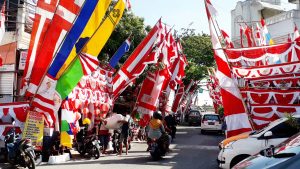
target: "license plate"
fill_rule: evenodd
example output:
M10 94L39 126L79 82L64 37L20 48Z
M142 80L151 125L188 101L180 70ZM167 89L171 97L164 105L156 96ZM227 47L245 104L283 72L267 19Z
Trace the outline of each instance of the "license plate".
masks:
M212 122L208 122L208 125L214 125L216 123Z

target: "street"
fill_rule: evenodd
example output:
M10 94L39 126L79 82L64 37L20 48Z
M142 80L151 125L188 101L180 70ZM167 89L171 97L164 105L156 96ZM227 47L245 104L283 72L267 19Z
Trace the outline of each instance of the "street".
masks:
M69 169L76 168L97 169L101 168L106 169L153 169L157 168L164 169L182 169L186 168L191 169L214 169L218 168L216 161L217 155L219 151L217 144L225 137L218 135L214 134L200 135L200 127L193 127L181 126L178 127L177 136L171 146L172 152L168 154L162 160L158 161L153 161L150 156L149 152L145 151L147 147L145 142L137 142L133 143L132 149L130 150L128 155L116 156L115 154L107 155L103 155L97 160L90 160L78 158L76 157L74 161L72 160L66 163L55 165L47 165L43 164L36 167L39 169ZM0 167L5 168L10 168L8 164L0 164Z

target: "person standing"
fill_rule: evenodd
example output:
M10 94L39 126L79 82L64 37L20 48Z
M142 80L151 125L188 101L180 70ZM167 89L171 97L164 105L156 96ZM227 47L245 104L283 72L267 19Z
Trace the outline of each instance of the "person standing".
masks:
M123 143L125 144L126 150L126 155L128 155L128 138L130 130L130 123L131 117L127 113L123 114L124 118L124 120L121 120L117 122L122 123L121 130L121 132L119 140L119 154L117 155L122 155Z

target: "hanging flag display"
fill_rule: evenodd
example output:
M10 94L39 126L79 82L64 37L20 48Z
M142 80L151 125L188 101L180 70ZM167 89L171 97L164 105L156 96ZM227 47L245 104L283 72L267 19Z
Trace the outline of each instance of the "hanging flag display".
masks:
M20 95L24 95L28 87L30 78L32 73L33 66L35 62L37 54L39 54L41 47L42 43L43 45L44 38L48 31L48 29L52 21L52 19L58 3L58 0L52 0L48 3L45 2L48 0L39 0L37 3L36 12L34 17L34 21L33 26L31 32L31 37L25 66L21 84Z
M96 69L96 66L90 66L86 64L88 60L96 59L99 54L112 33L116 26L119 22L123 14L125 8L125 4L124 0L119 0L114 7L109 13L101 25L90 39L83 48L79 56L73 60L68 58L66 62L71 64L66 71L60 70L63 74L58 80L56 88L57 94L58 92L62 99L66 98L80 80L85 73L89 73ZM90 64L93 61L89 61Z
M117 65L119 61L124 54L129 51L131 43L130 38L126 39L126 41L122 43L122 44L118 49L114 55L112 57L109 62L109 65L113 68L115 68Z
M174 102L173 103L172 108L172 112L173 112L177 113L180 103L184 94L184 89L185 87L183 83L182 82L179 86L179 88L176 93Z
M41 50L37 53L33 67L30 79L30 83L26 93L27 96L31 96L35 94L41 84L41 82L44 78L44 76L48 69L56 52L61 45L65 37L73 25L73 23L76 19L85 1L86 0L60 0L50 25L40 47Z
M209 0L206 0L205 3L207 14L209 25L211 35L211 39L214 51L214 55L218 69L217 76L221 89L222 100L224 109L224 114L227 126L227 137L229 137L245 132L253 130L248 119L247 110L245 106L240 92L232 76L231 71L226 58L224 51L219 49L222 49L221 43L218 38L216 30L213 28L215 23L214 16L216 11L212 5Z
M3 2L0 14L0 44L4 36L5 30L5 19L6 21L5 16L5 9L6 5L4 0L4 4Z
M270 33L269 33L266 25L264 19L261 19L262 30L263 36L265 41L263 45L273 45L275 44L272 38Z
M104 1L91 0L82 7L81 11L73 25L73 26L67 35L48 71L41 84L33 101L32 106L39 109L39 111L54 112L50 114L55 114L59 107L60 103L56 106L54 100L61 100L58 96L54 99L56 83L59 77L58 73L60 69L62 69L63 65L68 58L69 54L74 57L81 49L88 38L91 37L98 27L99 27L102 20L101 16L103 17L107 8L109 7L110 0ZM95 57L93 66L96 67L98 62ZM46 88L48 92L43 92ZM65 67L68 65L64 65Z
M148 64L155 63L157 62L157 56L154 55L156 54L148 55L152 52L153 48L157 48L159 43L160 43L160 36L162 32L162 28L161 21L160 19L157 23L143 40L137 47L125 62L114 77L113 80L113 98L116 99L126 88L130 83L134 80L144 71Z

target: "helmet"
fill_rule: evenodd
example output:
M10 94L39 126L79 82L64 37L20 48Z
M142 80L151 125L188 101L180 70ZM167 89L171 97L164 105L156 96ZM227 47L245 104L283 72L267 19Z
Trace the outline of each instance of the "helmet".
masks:
M160 111L155 111L153 114L153 118L156 119L162 120L162 116Z
M85 118L82 123L83 125L87 125L85 124L89 125L91 122L89 118Z

